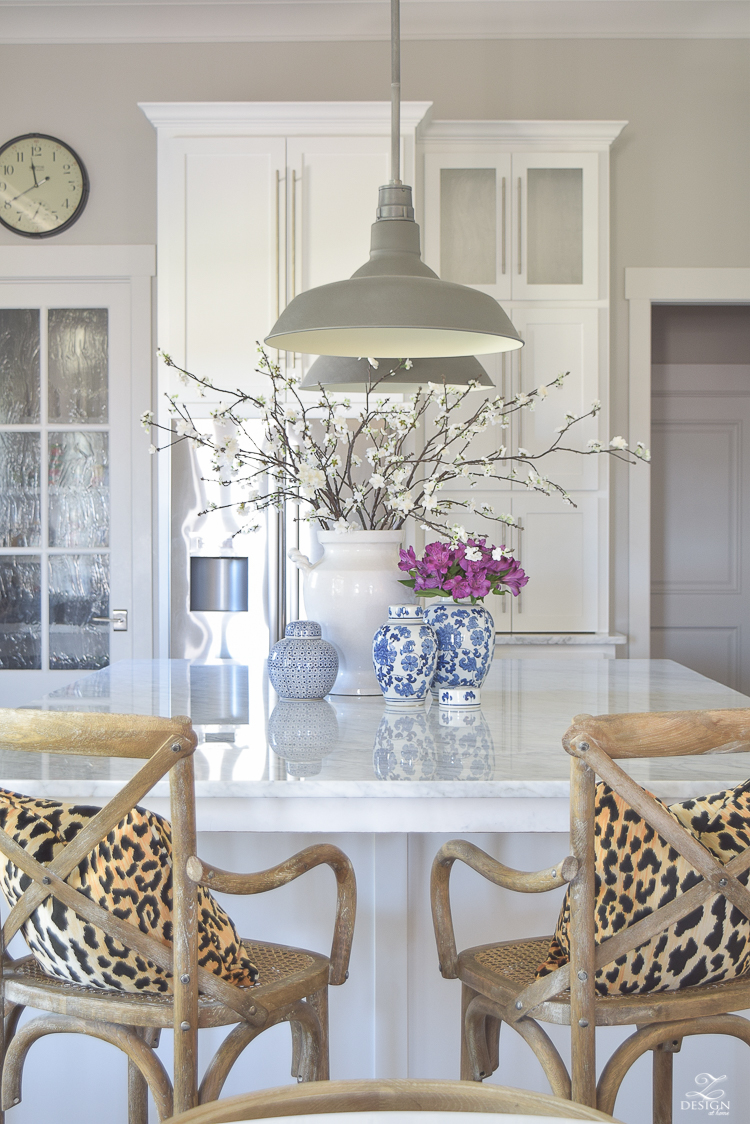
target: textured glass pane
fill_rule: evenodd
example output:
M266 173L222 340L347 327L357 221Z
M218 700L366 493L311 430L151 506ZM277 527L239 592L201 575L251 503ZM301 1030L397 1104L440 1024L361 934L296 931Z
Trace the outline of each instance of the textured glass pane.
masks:
M39 309L0 309L0 424L29 424L38 422L40 418L40 362L39 358L40 330Z
M90 547L107 546L109 542L108 434L99 432L49 432L49 545L55 547Z
M105 555L62 555L49 557L50 669L97 669L109 665L109 623L92 623L92 617L109 617L109 558Z
M48 367L49 389L49 420L66 423L87 422L107 422L108 416L108 309L51 309L49 313L49 360Z
M529 168L528 173L527 209L527 279L530 284L583 284L583 173L581 168Z
M39 546L41 542L40 491L40 437L38 433L0 431L0 547L20 547Z
M5 555L0 557L0 669L41 669L41 563L38 557Z
M441 222L441 279L463 284L494 284L496 280L496 169L445 169L441 170L441 195L440 200Z

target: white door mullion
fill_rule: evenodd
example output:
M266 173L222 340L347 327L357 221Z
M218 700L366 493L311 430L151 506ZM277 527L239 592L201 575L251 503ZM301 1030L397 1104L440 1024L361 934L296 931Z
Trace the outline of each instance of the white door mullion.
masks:
M49 670L50 637L49 600L49 564L48 560L49 540L49 462L48 435L48 359L49 355L48 336L48 309L43 305L40 309L40 453L40 507L41 529L41 573L40 577L41 601L41 666L43 671Z

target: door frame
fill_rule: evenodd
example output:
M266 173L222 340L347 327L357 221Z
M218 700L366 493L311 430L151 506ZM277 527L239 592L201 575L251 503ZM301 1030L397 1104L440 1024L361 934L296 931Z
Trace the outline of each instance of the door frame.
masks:
M629 308L629 435L647 440L651 430L651 304L739 304L750 303L750 268L639 268L625 268L625 295ZM628 500L628 658L650 658L650 607L651 581L650 530L651 481L649 472L630 471L629 475Z
M154 409L152 323L152 286L156 268L156 250L154 245L0 245L0 283L96 283L121 284L127 287L130 306L130 365L132 402L143 404L143 410ZM133 658L151 658L158 653L158 639L153 628L157 615L154 550L139 549L132 552L133 582L135 588L149 589L151 594L144 604L138 604L138 640L133 643ZM155 466L151 457L133 457L131 481L132 493L132 542L148 540L155 545ZM141 429L138 409L134 409L132 418L123 421L129 428L132 447L136 449L149 440ZM149 496L147 513L148 534L144 534L144 512L136 500Z

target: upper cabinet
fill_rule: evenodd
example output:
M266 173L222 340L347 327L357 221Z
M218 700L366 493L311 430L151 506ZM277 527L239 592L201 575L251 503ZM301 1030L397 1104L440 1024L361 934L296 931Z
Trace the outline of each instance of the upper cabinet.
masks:
M423 130L423 200L425 261L444 279L477 287L499 300L538 301L595 301L607 298L609 146L624 126L622 122L466 122L433 122Z

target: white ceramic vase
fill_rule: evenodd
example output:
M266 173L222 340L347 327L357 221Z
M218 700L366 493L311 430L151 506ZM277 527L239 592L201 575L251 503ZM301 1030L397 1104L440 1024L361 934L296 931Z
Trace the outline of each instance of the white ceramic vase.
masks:
M318 531L318 539L324 551L323 558L314 564L297 550L290 550L289 557L304 573L304 603L307 616L320 622L324 638L336 646L339 656L339 673L332 693L339 695L380 695L381 691L372 664L372 643L374 634L387 616L389 604L411 601L409 591L398 583L402 574L398 569L399 549L404 533L401 529L381 531L360 531L341 534L331 531Z

